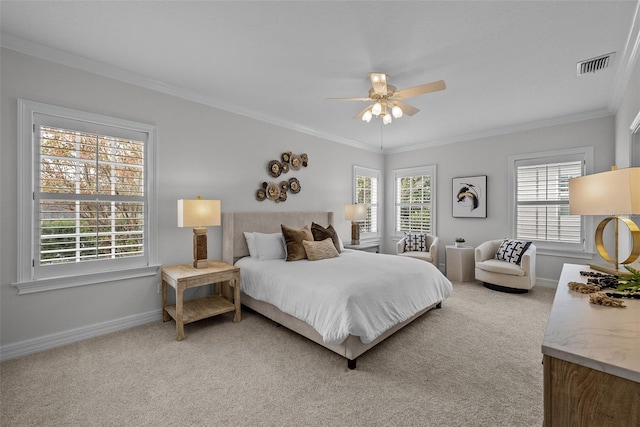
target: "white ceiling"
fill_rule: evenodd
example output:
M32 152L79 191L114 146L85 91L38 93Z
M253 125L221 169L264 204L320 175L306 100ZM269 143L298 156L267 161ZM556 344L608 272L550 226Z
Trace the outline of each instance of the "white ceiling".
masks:
M106 1L1 1L1 45L192 99L196 101L322 137L373 150L397 151L577 119L614 113L636 41L638 0L630 1L521 1L395 2L373 1L331 2L271 2L168 1L160 2ZM388 73L390 83L401 89L443 79L448 89L406 100L421 111L412 117L405 116L384 127L375 119L369 124L351 118L365 107L366 103L330 101L328 97L365 97L370 87L369 71ZM607 70L577 78L576 62L616 51L615 61Z

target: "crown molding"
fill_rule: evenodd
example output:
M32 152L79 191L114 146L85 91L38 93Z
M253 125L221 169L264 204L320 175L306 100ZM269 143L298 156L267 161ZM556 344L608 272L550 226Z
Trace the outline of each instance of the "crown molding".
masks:
M383 154L391 154L412 151L444 145L474 140L501 135L536 129L549 127L587 120L601 118L615 115L607 109L601 109L593 111L543 120L523 123L507 127L493 129L485 131L455 137L429 141L419 144L396 148L385 149Z
M380 152L380 149L356 141L330 134L324 134L289 121L278 119L268 115L251 110L222 104L217 100L211 97L204 96L200 93L173 85L100 62L96 61L61 50L49 47L7 34L1 34L0 39L0 46L28 55L95 74L180 98L243 116L316 137L350 146L367 151Z
M0 46L28 55L95 74L187 100L305 134L371 152L385 154L399 153L505 134L613 115L615 112L614 108L532 122L454 137L428 141L420 144L384 149L335 135L320 132L252 110L228 105L223 105L217 100L194 91L189 90L96 61L10 35L0 34ZM616 92L621 92L613 98L618 100L610 104L619 105L625 87L629 80L640 42L640 20L637 7L631 32L627 45L634 39L635 43L631 53L623 55L626 59L624 70L624 78L617 78Z
M638 58L640 47L640 1L638 1L634 15L633 14L632 24L624 50L620 56L621 64L617 71L614 92L609 104L609 109L615 114L619 107L625 92L625 90L629 83Z

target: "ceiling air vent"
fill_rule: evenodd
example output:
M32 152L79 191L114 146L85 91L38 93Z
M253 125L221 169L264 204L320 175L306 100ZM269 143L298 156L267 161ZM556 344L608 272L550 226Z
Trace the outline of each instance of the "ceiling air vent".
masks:
M611 53L583 61L577 63L577 75L580 76L589 73L594 73L598 71L610 67L608 66L612 63L615 56L615 52Z

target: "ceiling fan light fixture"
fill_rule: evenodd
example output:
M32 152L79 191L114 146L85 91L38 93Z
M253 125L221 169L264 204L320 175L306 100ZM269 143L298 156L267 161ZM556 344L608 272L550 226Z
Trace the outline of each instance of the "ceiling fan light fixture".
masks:
M389 124L392 122L392 118L391 114L387 113L382 116L383 125L384 124Z
M367 123L369 123L370 122L373 116L371 110L367 110L363 115L361 119Z
M371 110L372 114L376 116L380 115L380 114L382 111L382 106L380 102L376 102L373 106Z
M392 108L392 113L393 117L397 119L402 117L403 116L403 112L401 108L399 106L395 105Z

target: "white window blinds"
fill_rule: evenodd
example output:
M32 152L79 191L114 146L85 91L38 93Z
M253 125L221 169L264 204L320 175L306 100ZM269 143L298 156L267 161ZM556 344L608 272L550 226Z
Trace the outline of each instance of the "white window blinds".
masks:
M582 244L582 227L580 215L569 215L569 203L568 180L582 175L584 162L580 160L565 161L533 164L526 162L516 162L516 202L517 208L516 235L517 239L545 241L574 244Z
M34 196L38 218L38 234L36 266L140 256L144 255L145 225L145 172L144 155L145 141L134 140L51 126L38 125L38 149L37 186Z
M356 172L356 187L355 185L356 198L355 202L359 204L365 204L367 207L367 218L361 222L361 233L377 233L378 229L378 179L375 173L362 174L361 170L360 172Z
M435 167L427 167L425 168L395 171L395 210L396 234L401 234L405 232L418 232L430 234L435 233L435 199L434 195L435 187Z

